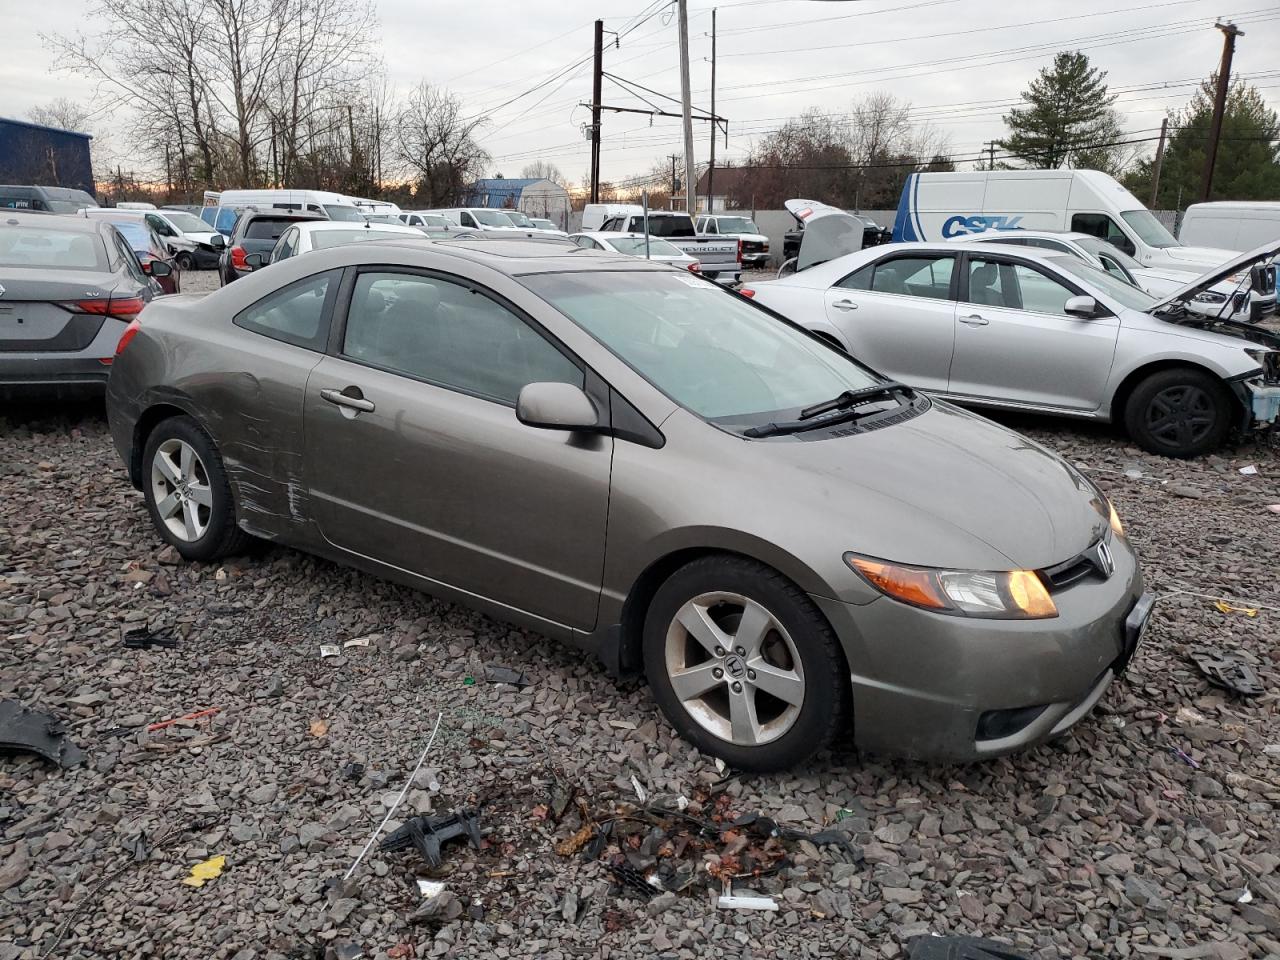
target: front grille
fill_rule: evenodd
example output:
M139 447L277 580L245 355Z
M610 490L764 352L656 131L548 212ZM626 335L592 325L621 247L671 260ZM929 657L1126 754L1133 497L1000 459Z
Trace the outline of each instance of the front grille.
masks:
M762 251L763 244L758 241L742 241L742 249L744 253L754 253Z
M1061 563L1040 571L1041 578L1052 591L1061 590L1081 580L1091 576L1104 580L1108 578L1115 568L1108 569L1103 556L1104 551L1110 550L1104 539L1099 539L1083 552Z

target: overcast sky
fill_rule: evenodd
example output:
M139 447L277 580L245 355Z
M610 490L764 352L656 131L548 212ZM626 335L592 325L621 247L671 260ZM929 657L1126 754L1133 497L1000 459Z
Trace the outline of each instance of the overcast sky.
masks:
M717 146L717 157L743 158L755 139L811 106L839 113L870 92L887 91L914 105L917 116L947 135L954 158L972 158L1004 130L999 117L1031 77L1061 48L1082 48L1108 75L1126 131L1136 138L1156 135L1165 108L1185 104L1198 80L1216 68L1223 44L1214 19L1233 18L1247 33L1238 43L1233 73L1253 78L1273 106L1280 102L1280 6L1256 0L1042 0L728 0L689 0L694 107L710 106L711 7L717 7L717 112L730 121L728 147ZM530 160L549 159L577 182L589 168L589 152L583 133L591 91L592 21L602 15L606 29L626 34L605 52L605 71L676 99L680 96L675 10L639 21L639 15L664 6L644 0L537 2L526 0L374 0L383 55L393 84L405 91L422 78L452 88L471 111L490 115L480 140L494 157L492 171L515 177ZM84 80L60 71L33 28L30 4L0 0L5 52L0 61L0 116L25 117L31 107L60 96L87 101L94 91ZM603 136L603 177L614 180L645 173L657 159L681 149L681 125L675 120L606 113ZM39 25L91 33L90 0L42 0ZM644 108L635 94L606 79L604 103ZM700 162L707 158L709 125L697 123L695 155ZM117 131L110 144L128 168L130 143ZM654 104L675 110L679 104L641 91Z

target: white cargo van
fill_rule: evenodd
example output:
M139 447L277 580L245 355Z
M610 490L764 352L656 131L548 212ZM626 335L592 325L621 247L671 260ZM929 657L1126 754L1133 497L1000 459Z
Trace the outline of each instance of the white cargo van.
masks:
M241 190L222 190L215 201L222 207L240 210L250 207L260 210L279 209L311 213L334 220L364 222L364 218L359 209L346 197L339 194L321 191L282 189L245 189ZM206 192L205 201L209 205L210 194Z
M643 206L638 204L616 203L597 203L584 205L581 229L584 232L598 231L606 220L630 215L643 214Z
M1241 252L1248 251L1280 237L1280 202L1242 202L1212 202L1193 204L1186 210L1179 231L1179 240L1185 244L1203 244Z
M895 219L893 241L939 241L970 233L1025 229L1067 231L1090 234L1107 241L1148 267L1165 267L1199 273L1231 260L1234 252L1221 248L1183 246L1135 196L1105 173L1089 170L1021 170L912 174L907 179Z

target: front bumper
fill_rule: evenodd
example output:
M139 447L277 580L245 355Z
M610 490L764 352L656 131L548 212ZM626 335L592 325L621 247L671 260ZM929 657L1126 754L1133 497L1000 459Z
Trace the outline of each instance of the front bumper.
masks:
M742 266L750 268L761 268L768 265L770 258L770 254L766 252L762 252L748 253L744 252L742 258Z
M1246 433L1257 430L1266 430L1275 426L1280 417L1280 384L1268 384L1259 378L1254 380L1234 381L1230 384L1235 391L1245 411L1242 428Z
M1088 577L1052 594L1060 616L1047 620L1021 621L968 618L930 612L883 597L861 606L814 596L842 643L851 672L855 743L860 749L931 760L964 761L987 758L1032 746L1065 732L1091 710L1115 677L1125 670L1144 624L1125 624L1135 609L1150 613L1137 560L1126 544L1112 540L1116 571L1106 580Z

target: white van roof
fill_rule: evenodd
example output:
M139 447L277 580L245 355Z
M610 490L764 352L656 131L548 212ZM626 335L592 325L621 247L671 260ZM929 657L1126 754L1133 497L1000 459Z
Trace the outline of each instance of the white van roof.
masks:
M1212 212L1241 212L1253 210L1280 213L1280 201L1213 201L1193 204L1186 209L1187 216L1193 211Z

